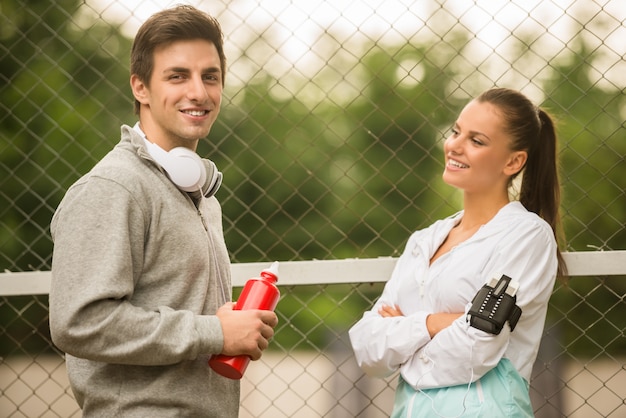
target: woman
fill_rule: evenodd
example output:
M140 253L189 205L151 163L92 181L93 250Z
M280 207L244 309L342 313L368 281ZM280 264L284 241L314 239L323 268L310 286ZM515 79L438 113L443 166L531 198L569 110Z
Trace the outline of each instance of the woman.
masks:
M392 417L533 417L529 395L529 380L542 335L548 303L557 273L564 274L565 270L556 242L559 221L558 210L560 197L557 170L557 146L554 125L548 114L536 107L521 93L508 89L491 89L467 104L458 117L451 135L444 142L445 164L443 178L445 182L463 191L463 211L412 234L379 300L350 330L350 338L359 365L370 376L385 377L399 369L400 373ZM514 331L508 322L497 335L470 326L467 314L479 289L492 279L498 279L505 274L518 284L516 302L522 312ZM512 180L523 172L518 201L510 201Z

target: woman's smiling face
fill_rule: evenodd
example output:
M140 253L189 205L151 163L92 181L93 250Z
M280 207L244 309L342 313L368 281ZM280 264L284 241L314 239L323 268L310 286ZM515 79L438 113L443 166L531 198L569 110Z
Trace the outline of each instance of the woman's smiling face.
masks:
M495 106L487 102L472 101L463 109L454 125L452 133L444 142L445 165L443 179L446 183L470 193L492 191L496 188L506 190L510 176L521 170L526 159L526 153L510 150L510 138L506 131L503 117Z

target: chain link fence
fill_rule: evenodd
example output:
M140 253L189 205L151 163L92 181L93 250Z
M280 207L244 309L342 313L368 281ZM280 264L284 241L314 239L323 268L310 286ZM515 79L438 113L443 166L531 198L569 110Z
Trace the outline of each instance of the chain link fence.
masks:
M224 31L228 68L221 114L209 137L199 145L198 152L214 160L225 176L218 195L223 207L226 240L234 263L388 257L398 255L410 233L460 209L460 195L441 182L442 141L463 105L481 91L494 86L518 88L551 112L559 122L563 192L562 213L569 251L626 249L625 163L626 75L626 5L621 0L471 1L235 1L191 2L219 18ZM49 222L66 189L119 141L119 125L135 123L128 79L128 59L132 35L150 14L177 2L93 0L0 0L0 268L5 272L49 271L52 251ZM366 378L356 369L345 333L382 291L382 283L363 283L355 276L353 284L331 284L323 277L318 284L285 286L277 311L281 321L271 350L250 369L243 382L241 417L384 417L390 410L396 378L383 381ZM626 417L624 312L625 276L580 276L555 288L542 347L530 387L537 417ZM23 417L80 416L67 384L62 357L49 338L46 295L0 296L0 416Z

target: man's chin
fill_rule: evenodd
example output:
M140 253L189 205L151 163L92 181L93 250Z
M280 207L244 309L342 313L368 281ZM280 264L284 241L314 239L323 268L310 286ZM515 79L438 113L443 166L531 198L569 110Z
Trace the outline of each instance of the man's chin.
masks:
M186 129L180 132L179 133L180 138L186 141L193 142L204 138L208 135L210 131L210 127L203 126L203 127L197 126L199 127L193 127L189 129Z

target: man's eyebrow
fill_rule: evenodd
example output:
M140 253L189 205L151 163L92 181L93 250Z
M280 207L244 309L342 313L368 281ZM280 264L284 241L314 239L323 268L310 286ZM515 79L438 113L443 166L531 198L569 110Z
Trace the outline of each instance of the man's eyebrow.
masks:
M163 70L164 73L172 72L179 73L188 73L192 71L188 68L184 67L169 67ZM209 67L202 70L203 73L221 73L221 69L218 67Z
M210 67L203 69L203 73L206 74L216 74L221 75L221 68L219 67Z
M173 72L178 73L187 73L191 71L187 68L183 67L168 67L163 70L163 73Z

